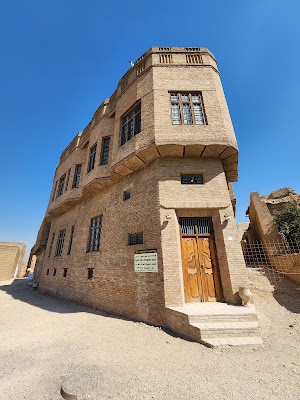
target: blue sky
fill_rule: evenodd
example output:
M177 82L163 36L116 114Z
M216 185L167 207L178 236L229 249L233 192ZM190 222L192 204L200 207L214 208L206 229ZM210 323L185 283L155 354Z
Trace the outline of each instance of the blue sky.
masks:
M263 195L282 187L289 186L300 192L299 168L300 164L299 150L300 146L298 119L300 112L300 54L299 50L300 28L299 20L300 2L296 0L279 1L275 0L219 0L211 1L193 0L189 2L157 0L148 1L134 0L106 2L98 0L53 0L49 1L31 0L1 0L0 21L0 43L1 47L0 86L1 155L2 187L0 199L0 241L24 241L29 252L33 245L48 202L54 171L62 151L77 133L85 127L102 101L113 93L119 80L129 67L129 60L135 60L152 46L208 47L217 58L223 84L240 149L239 182L234 184L237 201L237 222L248 221L244 213L248 205L250 192L257 191Z

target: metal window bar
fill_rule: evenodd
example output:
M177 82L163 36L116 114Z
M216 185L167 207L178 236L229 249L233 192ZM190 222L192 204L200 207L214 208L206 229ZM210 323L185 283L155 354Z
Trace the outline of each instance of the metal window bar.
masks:
M101 232L102 224L102 216L94 217L91 221L90 228L90 232L88 246L88 252L96 252L100 251Z
M128 245L132 245L143 244L144 242L144 234L142 233L137 233L133 234L128 234Z
M213 232L212 221L210 217L195 217L187 218L189 217L184 217L179 220L181 227L181 231L182 235L193 235L197 233L200 235L209 235L213 234Z
M61 256L62 254L63 247L64 245L64 241L65 237L66 229L59 231L59 233L57 241L55 256Z
M197 175L185 174L181 174L181 184L203 184L203 176L201 174Z
M74 176L73 182L73 186L71 187L75 188L78 188L79 186L81 173L82 165L80 164L81 165L76 165Z
M49 258L51 256L52 250L53 245L55 236L55 231L52 235L50 246L48 256Z

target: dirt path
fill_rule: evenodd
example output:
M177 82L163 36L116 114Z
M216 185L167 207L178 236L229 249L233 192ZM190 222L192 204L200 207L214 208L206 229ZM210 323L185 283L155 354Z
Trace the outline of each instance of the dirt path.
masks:
M62 400L59 393L62 383L72 374L88 372L97 373L104 398L117 399L143 399L186 400L257 399L300 400L300 293L293 284L283 283L273 294L266 278L253 271L251 276L265 347L259 349L245 348L208 349L197 343L193 343L171 336L161 329L105 315L98 311L43 295L28 287L25 280L16 280L10 285L0 282L0 400Z

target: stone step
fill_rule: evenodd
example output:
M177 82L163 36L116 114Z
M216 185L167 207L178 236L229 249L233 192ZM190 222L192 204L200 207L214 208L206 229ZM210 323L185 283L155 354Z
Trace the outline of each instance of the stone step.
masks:
M234 337L245 337L257 335L259 329L259 325L257 321L248 321L244 322L219 322L193 323L192 325L200 329L200 333L201 339L211 338Z
M243 337L232 337L210 338L204 339L200 342L205 345L209 347L222 347L241 346L245 346L262 347L263 345L262 339L258 336L247 336Z
M238 322L257 321L257 316L255 313L251 313L247 314L243 313L245 314L222 314L200 315L189 315L189 319L190 323L194 323L217 322L215 323L222 322Z

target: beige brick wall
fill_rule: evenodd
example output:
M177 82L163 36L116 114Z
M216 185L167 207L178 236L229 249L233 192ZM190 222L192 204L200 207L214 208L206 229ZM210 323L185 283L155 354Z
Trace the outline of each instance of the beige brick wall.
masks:
M23 267L21 266L25 252L25 246L23 243L11 242L0 242L0 280L7 280L13 278L16 271L17 266Z
M214 58L206 49L198 50L204 63L197 65L187 65L187 49L173 49L171 65L162 65L159 49L150 49L120 81L117 89L110 99L104 101L89 124L71 143L63 153L55 174L53 185L71 168L68 190L53 201L50 196L49 205L33 251L38 256L35 275L41 291L66 298L108 311L157 324L166 325L165 305L183 304L184 298L180 240L178 216L212 216L221 277L225 301L236 302L238 287L246 284L245 265L240 246L227 181L236 180L237 158L237 145L226 102ZM208 125L172 125L170 106L170 91L179 92L201 91ZM137 101L141 101L142 129L140 133L120 147L120 119ZM157 249L159 273L135 273L133 262L135 250ZM86 253L90 221L96 215L103 215L101 251L93 254ZM180 173L203 173L204 185L181 185ZM102 139L105 135L111 137L109 164L99 165ZM67 229L62 256L54 257L58 233L61 229ZM127 246L128 233L144 232L144 245ZM87 167L90 149L97 142L96 161L94 170L87 174ZM76 164L82 164L80 188L72 189L73 178ZM71 256L67 255L71 229L74 224L75 228ZM123 192L131 189L131 199L123 202ZM94 268L93 280L86 279L88 267ZM55 238L49 258L50 243L54 232ZM231 220L226 222L224 218L225 213L230 214ZM68 268L67 277L63 277L63 268ZM54 267L57 271L53 277Z

